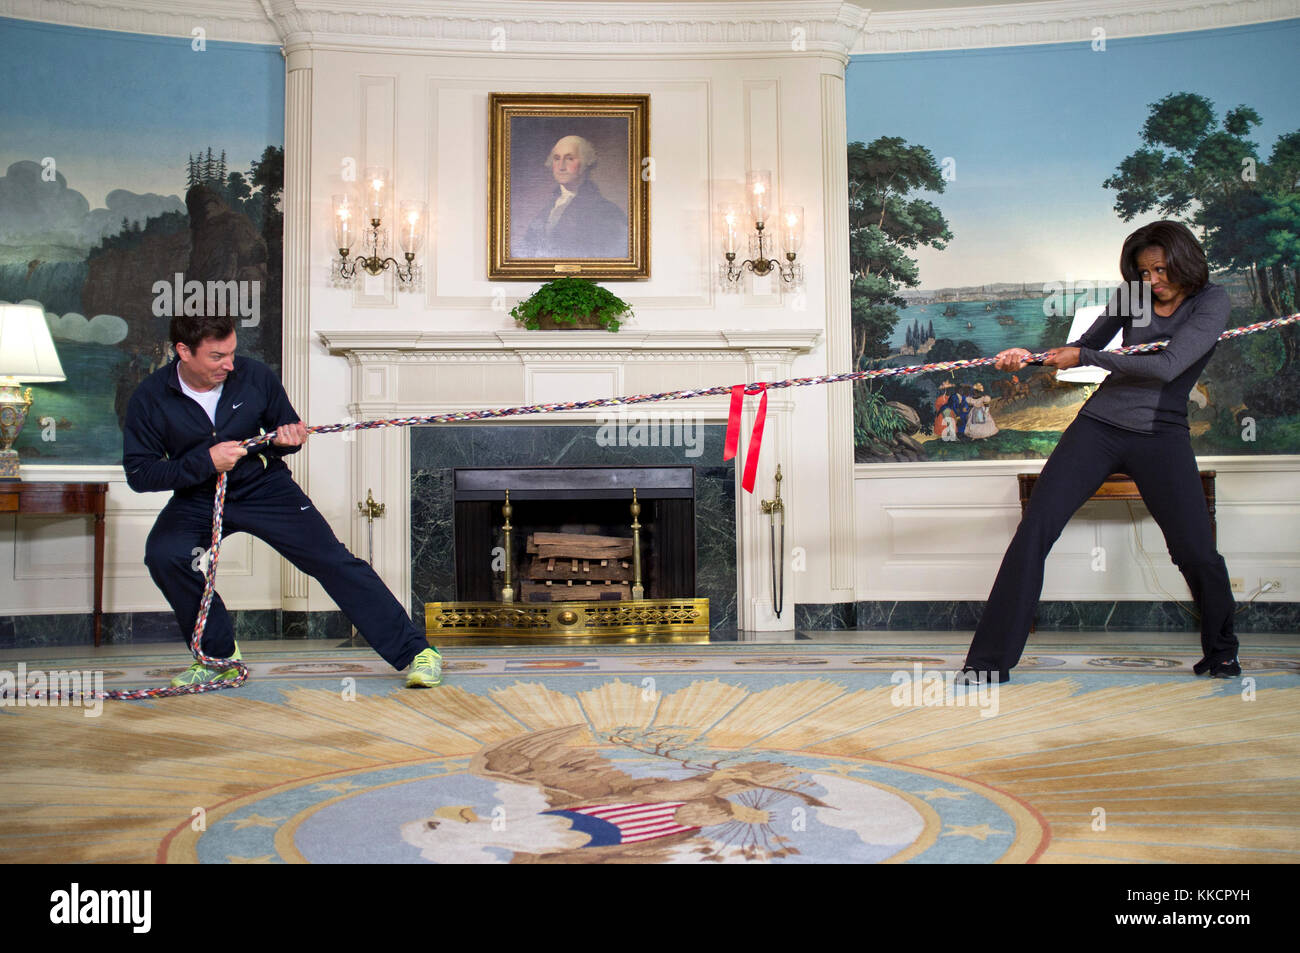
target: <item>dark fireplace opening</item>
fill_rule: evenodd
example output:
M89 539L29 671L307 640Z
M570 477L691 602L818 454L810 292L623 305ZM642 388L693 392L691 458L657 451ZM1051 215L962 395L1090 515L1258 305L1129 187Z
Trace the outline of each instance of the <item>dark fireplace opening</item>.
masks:
M457 601L500 601L505 578L504 525L503 505L509 489L512 533L509 557L516 602L563 601L574 595L562 581L527 593L522 586L534 557L525 551L530 536L540 533L565 533L633 540L631 505L635 488L639 511L641 581L646 599L694 598L696 585L694 469L690 467L601 467L456 468L453 477L455 579ZM599 578L599 564L585 564L586 571ZM613 592L605 592L604 599L620 598ZM617 574L630 581L630 571ZM630 554L624 561L630 566L634 563Z

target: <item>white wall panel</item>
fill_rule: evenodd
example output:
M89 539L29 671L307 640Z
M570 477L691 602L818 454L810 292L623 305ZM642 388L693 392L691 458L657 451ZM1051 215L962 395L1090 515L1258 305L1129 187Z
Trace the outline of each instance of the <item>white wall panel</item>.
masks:
M643 93L650 95L650 135L655 177L651 185L651 277L648 281L607 283L632 304L637 316L610 344L615 347L639 333L824 329L825 278L822 274L821 77L828 67L825 58L776 56L682 60L670 55L566 60L561 80L555 78L558 57L397 55L333 48L313 51L313 138L316 150L313 191L313 276L324 276L331 254L327 225L333 171L340 156L374 153L374 142L389 141L389 131L375 116L388 115L384 91L391 87L396 125L391 133L399 191L409 187L430 203L432 222L422 259L427 271L423 294L395 296L391 308L358 307L362 299L323 286L313 288L312 332L362 331L444 335L512 332L516 327L506 311L540 283L487 281L489 96L495 92ZM804 206L809 217L804 245L811 281L804 297L778 293L721 297L714 290L720 237L714 234L712 210L725 193L741 190L749 163L773 170L781 201ZM443 407L494 398L491 404L574 399L705 384L688 364L673 364L660 378L634 360L619 367L582 357L571 367L552 361L522 377L526 391L507 401L503 392L521 378L512 374L489 381L473 362L444 364L436 371L401 367L400 404ZM742 511L771 494L776 458L783 458L787 497L802 466L807 487L828 484L825 401L787 393L781 396L802 415L796 427L769 430L756 496L739 504ZM368 416L379 414L389 382L353 378L345 358L313 350L311 422L342 420L364 403ZM355 461L349 482L324 478L312 485L321 512L352 514L371 478L383 470L390 513L406 505L393 483L395 461ZM800 511L791 503L787 539L800 526L814 569L797 582L805 601L830 601L827 573L821 572L830 533L824 506ZM376 522L377 569L401 599L405 595L398 555L406 544L402 518ZM365 449L388 454L405 435L316 449L312 464L337 474L339 455L354 456ZM749 568L754 581L766 580L766 525L751 519ZM736 364L724 384L766 378L781 361ZM821 344L798 357L790 373L815 374L826 370ZM364 543L364 523L353 517L350 528L354 549ZM328 607L313 595L312 608ZM389 373L365 367L362 374Z
M1017 473L1039 471L1042 461L959 464L859 465L856 469L858 600L985 600L1020 518ZM1191 600L1185 584L1169 556L1160 530L1141 503L1088 502L1063 531L1046 563L1043 600ZM1216 469L1218 544L1231 576L1243 580L1239 600L1251 597L1265 577L1283 582L1282 592L1259 594L1257 601L1297 601L1300 579L1300 457L1250 458L1201 459L1201 469Z
M0 616L51 613L85 613L93 610L93 521L92 517L4 515L0 515ZM26 479L108 481L106 504L104 612L171 611L143 564L146 540L159 512L171 496L167 493L136 494L127 486L119 467L53 467L23 473ZM219 590L229 609L267 609L280 607L280 571L283 560L263 543L246 534L234 534L223 543L219 563Z

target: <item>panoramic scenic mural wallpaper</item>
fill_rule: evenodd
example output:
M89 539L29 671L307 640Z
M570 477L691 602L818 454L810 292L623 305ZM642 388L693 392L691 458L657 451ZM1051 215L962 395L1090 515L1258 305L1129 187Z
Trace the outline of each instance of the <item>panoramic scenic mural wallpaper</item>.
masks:
M283 60L277 47L88 30L3 19L0 46L9 93L0 166L0 300L43 306L67 381L33 386L33 418L15 445L25 464L117 465L122 459L121 424L129 396L144 377L169 359L168 321L181 308L235 314L240 351L280 368L284 86Z
M994 355L1009 346L1040 350L1065 344L1077 312L1104 305L1120 280L1118 261L1124 237L1151 220L1176 219L1189 225L1207 250L1212 280L1229 290L1233 327L1296 312L1300 288L1300 108L1289 73L1300 38L1300 20L1238 28L1129 39L1108 39L1099 30L1090 43L854 57L847 71L853 353L856 370ZM1031 367L1014 376L985 368L855 383L855 455L858 462L1045 458L1096 384L1060 381L1050 369ZM1201 454L1300 453L1300 330L1293 326L1222 343L1192 393L1188 409L1194 449Z

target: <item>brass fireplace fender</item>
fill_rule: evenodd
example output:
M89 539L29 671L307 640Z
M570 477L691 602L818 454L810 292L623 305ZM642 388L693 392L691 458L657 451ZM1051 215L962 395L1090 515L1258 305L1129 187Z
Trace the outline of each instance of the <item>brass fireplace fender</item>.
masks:
M516 645L521 641L561 641L567 644L588 644L596 642L707 642L709 631L709 603L707 598L531 603L467 602L432 602L425 605L426 634L430 641L439 644L451 644L461 639L485 640L507 637Z

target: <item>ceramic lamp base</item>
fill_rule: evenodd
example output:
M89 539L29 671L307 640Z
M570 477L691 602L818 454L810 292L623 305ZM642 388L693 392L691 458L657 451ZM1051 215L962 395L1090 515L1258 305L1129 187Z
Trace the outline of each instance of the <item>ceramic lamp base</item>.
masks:
M17 439L26 421L31 404L31 388L22 393L17 386L0 385L0 480L19 480L19 457L17 452L11 449L13 444Z

